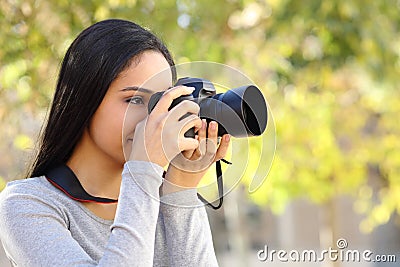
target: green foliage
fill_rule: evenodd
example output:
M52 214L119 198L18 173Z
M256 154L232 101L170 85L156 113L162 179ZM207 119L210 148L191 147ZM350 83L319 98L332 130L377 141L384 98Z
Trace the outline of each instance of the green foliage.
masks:
M268 178L261 188L249 196L257 203L270 205L275 212L282 211L289 200L303 195L317 203L323 203L338 194L352 194L357 200L354 208L367 216L360 229L369 232L377 225L386 223L393 213L400 213L400 128L398 117L400 110L400 92L398 82L400 67L399 0L369 1L367 5L363 0L312 1L280 0L261 1L239 0L214 1L208 0L145 1L125 0L91 1L43 1L0 1L1 30L0 35L0 119L2 126L1 138L20 148L33 145L28 137L39 131L37 125L26 124L27 117L36 121L44 119L43 111L51 99L59 63L69 43L83 28L98 20L113 17L130 19L150 28L166 41L176 58L177 63L188 61L203 60L224 63L242 70L262 88L275 117L277 141L277 149L273 165ZM19 171L11 167L17 161L6 157L18 157L18 152L1 155L9 165L2 165L3 176ZM0 149L5 152L11 145L3 140ZM375 196L379 203L371 202ZM254 170L247 171L247 178ZM255 149L260 145L252 142ZM243 183L249 183L245 176Z

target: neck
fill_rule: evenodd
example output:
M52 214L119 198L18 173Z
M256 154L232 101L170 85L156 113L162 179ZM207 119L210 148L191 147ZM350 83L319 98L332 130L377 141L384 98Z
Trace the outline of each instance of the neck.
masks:
M87 193L94 196L114 199L118 199L121 181L121 175L123 167L120 163L115 162L112 158L103 152L97 147L95 145L90 138L86 138L83 136L77 145L71 157L67 162L67 166L73 171Z

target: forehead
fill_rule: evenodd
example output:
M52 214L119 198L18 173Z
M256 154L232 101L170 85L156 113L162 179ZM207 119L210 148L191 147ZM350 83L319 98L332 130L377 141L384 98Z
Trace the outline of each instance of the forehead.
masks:
M136 86L146 88L155 91L160 91L165 90L172 85L172 74L170 66L164 56L160 52L154 51L145 51L136 58L134 58L129 66L119 74L117 78L113 83L119 87L124 86Z

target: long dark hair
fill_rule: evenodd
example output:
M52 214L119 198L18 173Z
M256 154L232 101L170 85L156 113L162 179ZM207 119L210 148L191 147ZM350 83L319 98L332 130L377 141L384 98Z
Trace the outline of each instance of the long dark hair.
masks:
M58 164L67 162L84 131L105 95L110 85L120 72L127 68L136 57L146 50L155 50L163 54L171 67L174 78L176 76L173 59L163 42L152 33L133 22L117 19L111 19L96 23L81 32L68 49L62 63L52 104L46 124L43 129L39 138L39 144L37 153L28 172L28 177L35 177L43 175L45 171Z

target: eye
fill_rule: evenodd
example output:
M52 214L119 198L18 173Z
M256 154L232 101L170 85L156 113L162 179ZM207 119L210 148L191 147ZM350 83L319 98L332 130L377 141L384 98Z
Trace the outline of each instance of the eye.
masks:
M144 104L143 98L139 96L135 96L130 98L129 98L125 100L126 102L131 104L138 105Z

